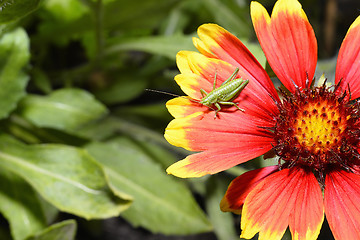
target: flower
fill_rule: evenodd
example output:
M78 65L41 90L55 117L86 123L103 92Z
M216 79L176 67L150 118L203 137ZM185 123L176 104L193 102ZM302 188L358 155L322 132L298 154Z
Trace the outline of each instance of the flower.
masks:
M259 232L259 239L280 239L289 225L293 239L317 239L325 214L335 239L360 239L360 156L359 152L360 138L360 89L360 17L351 25L341 46L336 66L335 85L331 87L326 86L312 87L317 61L317 44L314 32L298 0L278 0L275 5L271 17L259 2L251 2L251 16L257 37L269 63L275 73L287 90L279 96L266 72L245 46L234 36L222 28L214 24L204 24L198 28L199 39L194 37L194 43L199 52L182 51L177 54L177 63L181 73L174 78L182 89L190 98L179 97L169 101L166 106L175 119L170 122L165 132L165 137L171 144L198 152L168 167L167 172L179 177L198 177L222 171L266 153L275 153L280 164L247 172L232 181L220 205L222 210L241 213L241 237L249 239ZM237 78L248 79L249 83L232 102L237 103L244 111L240 111L234 106L223 106L214 120L213 109L203 105L196 101L202 98L200 89L211 92L216 74L216 88L235 71L239 67Z

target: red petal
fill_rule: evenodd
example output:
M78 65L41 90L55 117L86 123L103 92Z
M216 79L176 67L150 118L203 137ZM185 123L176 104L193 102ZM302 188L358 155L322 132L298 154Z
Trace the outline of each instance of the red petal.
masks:
M259 148L264 153L263 149L270 150L274 141L271 132L267 131L259 127L270 127L275 126L271 119L265 120L248 115L236 108L230 109L226 113L223 109L215 119L214 111L208 109L206 114L199 112L185 117L172 120L167 127L165 133L165 138L173 145L185 148L192 151L200 151L216 149L240 149L244 150L253 148L255 149ZM186 146L181 144L186 142Z
M244 143L243 145L236 148L229 147L205 151L200 153L193 154L189 156L183 160L177 162L170 166L167 170L168 174L174 175L178 177L186 178L193 177L199 177L203 176L207 174L214 174L228 169L242 163L259 156L270 150L272 147L270 144L266 145L263 143L257 143L251 142L248 144Z
M308 240L315 240L319 234L324 218L324 207L322 193L317 180L313 174L310 171L306 172L302 180L301 186L301 190L297 193L295 205L295 210L290 214L290 218L289 227L292 234L293 240L305 239Z
M347 172L343 170L336 170L338 171L333 171L327 174L325 182L324 200L325 206L325 213L331 229L336 240L360 239L360 205L359 207L360 199L360 176L356 174Z
M347 90L349 84L352 98L353 99L360 97L360 44L360 15L350 27L342 44L339 52L336 69L335 83L337 83L341 80L340 84L343 90Z
M241 238L251 238L259 231L259 239L280 239L289 224L294 239L316 239L323 219L323 206L321 201L322 195L316 179L311 171L297 167L290 169L284 169L269 176L262 181L250 192L245 201L243 208L241 224L242 232Z
M234 179L230 184L227 190L225 195L222 200L220 206L222 211L226 212L229 211L239 214L241 213L242 207L245 201L245 199L249 193L257 184L270 175L278 170L278 166L270 166L263 168L249 171Z
M265 8L257 2L251 2L251 15L257 36L270 65L278 77L288 90L294 92L295 88L294 84L301 88L309 87L314 75L317 61L317 44L314 32L300 4L297 0L279 0L275 4L271 18L269 16Z

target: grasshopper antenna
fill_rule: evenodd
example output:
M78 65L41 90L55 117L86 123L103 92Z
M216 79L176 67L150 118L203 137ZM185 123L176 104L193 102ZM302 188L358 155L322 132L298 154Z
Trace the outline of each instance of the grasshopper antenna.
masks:
M181 97L189 99L189 98L175 94L163 91L156 90L150 89L144 89L147 91L158 93L164 94L176 97Z
M200 102L200 100L197 100L187 96L180 96L180 95L167 92L158 90L150 89L144 89L147 91L158 93L169 95L171 96L184 98L196 103L198 103L205 106L205 105ZM214 108L206 105L208 108L214 111L217 111Z
M193 102L199 103L201 104L199 100L194 99L190 97L184 96L180 96L180 95L167 92L157 90L149 89L144 89L147 91L158 93L169 95L171 96L184 98L189 100Z

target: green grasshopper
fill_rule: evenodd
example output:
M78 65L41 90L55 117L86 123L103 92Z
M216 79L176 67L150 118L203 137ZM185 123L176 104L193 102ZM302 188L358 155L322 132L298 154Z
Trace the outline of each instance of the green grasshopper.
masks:
M191 101L196 102L208 107L210 109L215 111L214 119L216 119L219 111L221 111L221 105L230 105L235 106L238 110L245 111L239 107L236 103L231 101L236 98L249 82L249 80L245 80L241 78L235 78L239 70L237 67L230 77L222 83L220 87L216 88L216 82L217 74L215 73L213 88L211 92L207 93L204 89L200 89L201 94L203 99L199 100L188 98ZM146 90L154 92L162 93L170 95L179 97L178 95L150 89L146 89ZM211 106L215 105L216 109Z
M200 89L203 98L199 102L199 103L212 109L214 109L210 106L214 105L217 109L215 110L215 114L214 118L216 118L218 113L221 109L221 105L230 105L235 106L238 110L245 111L239 107L236 103L231 101L236 98L249 82L249 80L245 80L241 78L235 78L239 70L237 67L230 77L222 83L220 87L216 88L216 78L217 74L215 72L215 76L212 91L208 93L203 89Z

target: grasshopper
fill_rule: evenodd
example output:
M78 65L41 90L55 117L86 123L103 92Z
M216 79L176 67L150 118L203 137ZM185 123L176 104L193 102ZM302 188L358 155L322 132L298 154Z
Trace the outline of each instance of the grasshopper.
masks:
M245 111L239 107L236 103L231 101L236 98L249 82L249 80L245 80L241 78L235 78L240 68L236 68L230 77L222 83L220 87L216 88L216 78L217 74L215 73L213 88L211 92L207 93L204 89L200 89L203 98L199 102L199 103L212 109L214 109L210 106L214 105L216 107L215 114L214 118L216 118L218 113L221 109L221 105L230 105L235 106L238 110Z
M230 77L222 83L220 87L216 88L216 82L217 74L215 73L213 88L211 92L207 93L204 89L200 89L201 94L203 99L199 100L193 99L185 97L191 101L196 102L203 105L208 107L210 109L215 111L214 119L216 119L218 113L221 109L221 105L230 105L235 106L238 110L245 111L239 107L236 103L231 101L236 98L249 82L249 80L245 80L241 78L235 78L239 70L237 67ZM162 93L170 95L179 97L179 95L164 92L150 89L146 89L146 90L154 92ZM215 105L216 109L211 106Z

